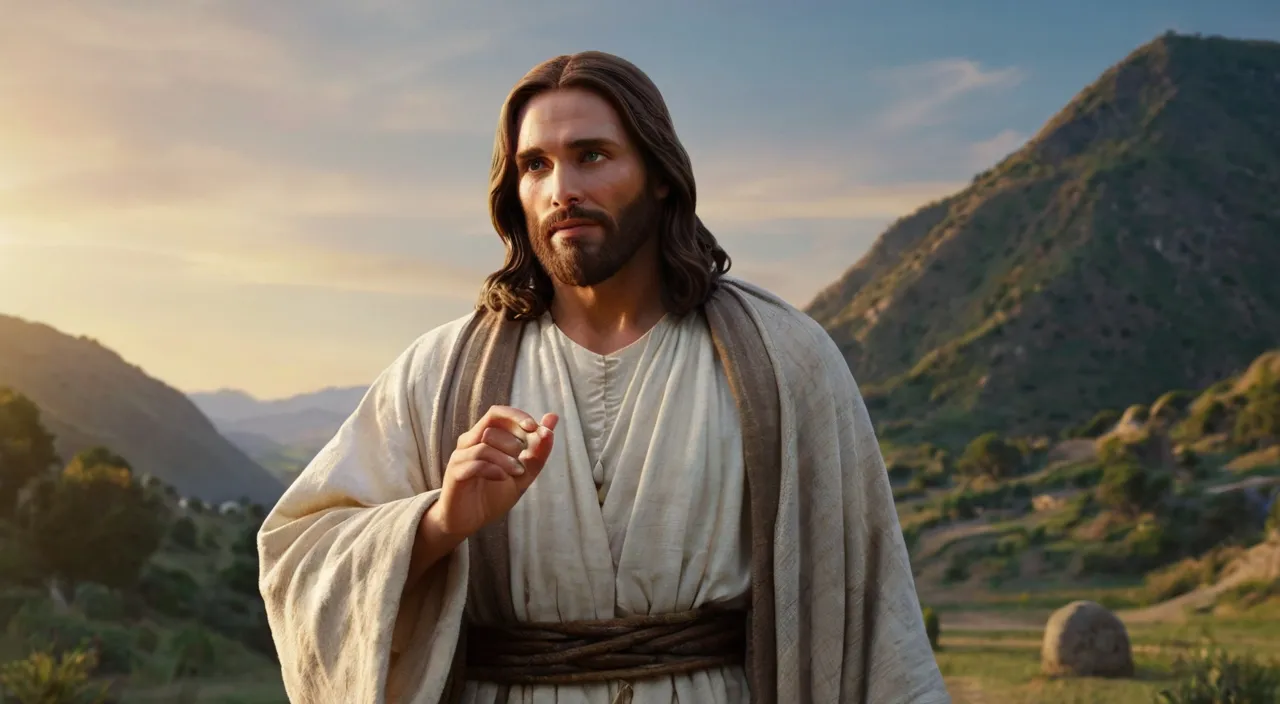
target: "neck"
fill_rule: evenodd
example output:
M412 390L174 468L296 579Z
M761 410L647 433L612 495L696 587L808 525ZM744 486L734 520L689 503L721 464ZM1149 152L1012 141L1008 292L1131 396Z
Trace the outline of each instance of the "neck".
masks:
M557 326L574 342L598 354L608 354L629 345L646 333L667 314L655 238L654 242L641 248L630 262L604 283L588 287L568 286L556 281L550 312Z

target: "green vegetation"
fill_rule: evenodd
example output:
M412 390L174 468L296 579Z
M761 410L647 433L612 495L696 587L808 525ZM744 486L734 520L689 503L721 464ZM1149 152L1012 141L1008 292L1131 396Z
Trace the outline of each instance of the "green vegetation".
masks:
M1280 700L1280 661L1266 661L1249 654L1235 654L1219 648L1207 648L1191 657L1178 657L1171 670L1176 681L1172 686L1159 692L1158 701L1162 704L1217 704L1221 702L1244 704L1262 704Z
M99 704L106 701L108 694L106 685L94 686L90 678L97 665L97 658L93 652L78 649L56 657L51 653L42 651L33 653L26 659L7 663L0 667L0 691L8 691L19 704Z
M283 702L273 644L257 586L256 532L266 512L255 504L243 511L220 516L194 500L184 508L175 490L152 477L136 475L127 459L107 448L95 447L77 454L65 467L50 466L39 472L23 471L24 482L12 493L15 502L8 518L0 521L0 660L9 660L2 673L3 693L20 702L96 701L104 683L125 701L147 701L148 693L165 692L157 701L172 701L174 685L190 684L180 698L187 699L219 681L256 673L261 702ZM46 446L52 440L34 404L18 393L1 390L0 445L12 456L36 456L11 449Z

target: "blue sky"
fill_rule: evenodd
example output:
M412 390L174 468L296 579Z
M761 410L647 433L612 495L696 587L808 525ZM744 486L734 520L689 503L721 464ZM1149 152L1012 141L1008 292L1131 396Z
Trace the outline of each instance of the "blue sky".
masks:
M83 3L8 3L0 33L0 311L97 338L148 372L186 391L233 387L271 398L331 385L364 384L424 330L466 313L482 278L502 260L486 211L487 174L498 107L513 83L534 64L557 54L595 48L620 54L641 66L662 89L694 162L703 219L735 257L735 273L766 286L800 306L857 259L891 220L956 189L1025 141L1078 91L1128 53L1165 30L1280 40L1280 4L1273 2L901 2L893 3L777 2L407 2L241 2L101 0Z

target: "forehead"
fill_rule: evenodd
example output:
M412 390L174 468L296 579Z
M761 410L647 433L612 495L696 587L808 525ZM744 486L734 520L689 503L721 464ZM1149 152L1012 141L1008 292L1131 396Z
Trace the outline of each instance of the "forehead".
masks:
M593 92L574 87L543 92L528 101L518 120L517 152L533 149L550 150L567 147L571 142L584 139L606 139L623 145L626 141L626 133L619 116L608 101Z

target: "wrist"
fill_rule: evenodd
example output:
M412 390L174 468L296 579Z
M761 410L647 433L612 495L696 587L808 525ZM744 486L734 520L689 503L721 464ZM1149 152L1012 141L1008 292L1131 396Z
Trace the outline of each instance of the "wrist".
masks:
M469 536L450 530L444 519L443 506L438 498L423 515L420 531L428 542L443 548L451 549L462 543Z

